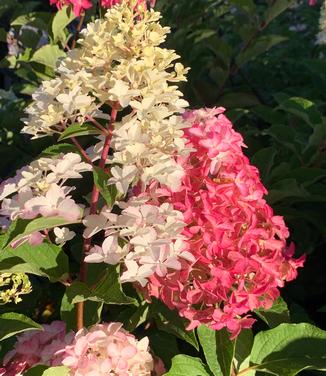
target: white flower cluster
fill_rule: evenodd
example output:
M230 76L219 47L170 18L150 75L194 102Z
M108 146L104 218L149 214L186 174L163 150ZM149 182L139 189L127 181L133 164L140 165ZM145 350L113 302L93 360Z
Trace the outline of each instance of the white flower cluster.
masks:
M34 94L34 101L27 110L28 116L23 131L37 137L64 131L72 123L89 121L94 118L108 118L103 105L118 105L120 109L124 109L130 113L114 124L113 138L111 143L114 153L108 162L113 163L111 184L116 184L119 192L125 194L130 184L135 183L140 179L143 187L153 179L174 189L178 190L184 170L174 160L179 156L187 155L182 129L187 126L180 116L174 115L183 111L188 104L183 98L175 83L186 80L185 75L187 71L180 63L173 62L180 57L173 51L158 46L165 40L170 28L159 25L160 14L152 10L146 10L139 6L137 12L128 1L123 1L122 4L110 9L104 18L88 24L86 29L81 32L82 38L79 42L79 48L69 51L67 57L61 61L57 69L58 77L50 81L44 82L40 89ZM93 149L99 155L104 147L102 142ZM93 160L99 159L93 156Z
M316 37L316 44L317 44L321 45L326 44L326 1L324 1L322 6L321 7L320 11L319 26L319 30L320 30Z
M7 217L12 221L18 218L27 219L32 219L38 216L49 217L58 216L70 221L75 221L82 217L82 208L68 195L73 188L63 185L69 179L82 178L81 172L89 171L91 167L89 164L82 162L79 154L74 153L60 154L54 158L41 158L35 161L18 171L15 177L2 182L0 186L0 201L2 201L0 215ZM62 233L59 237L56 233L57 243L62 243L72 236L71 231L68 235L65 231L65 237ZM35 233L29 240L34 244L41 242L43 237L39 233ZM56 230L59 235L60 231Z
M84 77L85 73L67 72L59 77L48 81L44 81L40 87L35 92L32 96L33 102L27 107L26 111L28 118L22 119L26 125L23 127L22 132L33 135L33 138L37 138L51 134L60 133L70 124L77 122L83 123L87 114L95 116L98 106L95 102L95 98L90 95L89 90L80 83L81 78Z
M121 214L117 215L104 208L100 214L87 216L84 220L85 230L84 237L89 238L100 231L105 230L106 237L101 246L95 245L84 260L89 263L99 263L103 262L114 265L119 263L123 264L125 270L121 277L121 282L138 282L143 286L147 285L148 278L155 273L160 276L167 274L168 268L178 270L182 267L178 258L192 259L185 247L181 233L184 227L182 212L173 209L172 205L165 203L157 207L148 202L148 198L134 198L125 203L119 203L122 210Z
M181 181L184 174L183 169L175 160L175 156L188 154L189 150L186 147L182 129L185 125L178 116L173 116L168 119L163 119L159 121L145 119L139 120L134 117L124 118L122 122L117 124L113 137L113 146L116 151L113 158L112 162L122 165L122 167L115 166L110 169L113 176L108 182L112 184L116 184L118 191L124 194L127 192L130 183L140 176L143 189L154 179L159 182L168 186L174 191L179 190Z

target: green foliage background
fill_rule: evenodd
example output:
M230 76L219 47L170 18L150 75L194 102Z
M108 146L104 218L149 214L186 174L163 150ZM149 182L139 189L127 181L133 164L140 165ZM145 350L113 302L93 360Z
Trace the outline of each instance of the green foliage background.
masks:
M192 108L222 106L227 109L227 115L244 138L248 148L245 152L259 169L264 183L270 192L267 199L277 214L284 215L291 231L291 239L296 245L296 255L307 254L307 260L296 281L289 284L282 292L283 301L278 302L270 313L256 312L258 320L254 332L276 327L280 323L311 323L326 330L326 215L326 48L315 45L315 36L318 31L319 4L310 8L305 1L273 0L268 1L236 0L223 1L205 0L157 0L157 8L162 11L164 24L171 27L172 33L166 44L181 55L183 63L191 68L188 81L182 89ZM12 0L1 0L0 5L0 81L0 175L5 178L38 155L53 142L49 139L31 140L20 133L24 107L29 103L32 93L42 80L52 78L56 60L62 56L71 36L76 31L76 19L66 28L73 17L69 12L58 18L45 0L26 1ZM8 305L1 307L1 313L13 311L24 314L39 322L46 322L61 317L69 324L75 299L87 299L90 322L95 321L106 297L98 301L91 297L108 291L89 291L87 297L82 286L72 285L68 292L57 282L50 290L48 281L41 273L35 273L33 293L16 306ZM156 303L149 307L141 302L139 307L104 306L104 317L122 321L132 316L126 323L130 330L137 329L149 317L155 318L158 331L149 332L153 349L169 366L172 356L180 352L203 358L203 351L210 367L210 361L203 344L199 354L197 339L190 333L179 332L182 324L166 328L166 317L171 315ZM11 26L14 30L21 46L19 56L8 56L6 34ZM68 253L72 272L77 271L79 261L75 251L81 246L77 244ZM117 304L126 304L127 296L117 294ZM208 374L207 367L198 360L195 366ZM184 367L183 360L174 359L174 367ZM42 32L46 37L44 46L40 48L39 43ZM318 374L318 371L304 371L300 374ZM88 11L86 22L96 14ZM177 322L177 317L169 317L169 322ZM99 12L95 6L93 12ZM3 351L10 345L10 340Z

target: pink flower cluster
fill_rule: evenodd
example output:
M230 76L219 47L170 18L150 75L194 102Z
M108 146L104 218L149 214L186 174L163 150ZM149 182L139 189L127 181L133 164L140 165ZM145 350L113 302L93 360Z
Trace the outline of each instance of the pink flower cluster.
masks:
M115 5L120 4L120 0L101 0L101 6L102 6L106 8L110 8L114 6Z
M123 329L121 323L112 323L95 325L88 331L84 329L78 332L73 343L65 349L63 363L71 369L71 375L78 376L94 375L99 376L115 375L116 376L150 376L153 369L153 359L148 350L148 338L146 337L139 341L134 336Z
M157 376L161 375L166 371L162 362L158 357L154 362L148 346L149 342L147 336L139 341L131 334L123 329L121 323L108 323L95 325L88 330L84 329L75 334L72 332L66 335L66 328L64 322L56 321L49 325L43 325L43 331L31 331L19 335L15 348L5 356L3 366L0 370L0 376L17 376L22 375L29 369L39 364L50 366L64 365L68 367L72 376L106 376L110 375L121 376L150 376L152 371Z
M17 376L21 375L30 368L38 364L53 366L62 365L63 354L57 353L58 351L62 349L73 340L73 334L66 336L66 328L64 323L60 321L55 321L48 325L43 325L43 331L32 331L26 332L18 336L18 339L13 350L7 353L3 361L3 368L0 368L0 376Z
M50 0L50 5L56 5L57 8L60 9L65 5L72 5L73 7L73 11L76 16L80 16L83 11L91 7L92 7L93 3L89 0Z
M65 5L72 5L74 14L77 16L79 16L87 9L91 8L93 5L91 1L92 0L50 0L50 5L56 5L57 8L60 9ZM121 0L101 0L100 3L102 7L106 8L110 8L116 5L121 3ZM146 6L146 0L137 0L137 4L138 6L142 5ZM155 4L155 0L151 0L150 4L152 8Z
M268 309L279 295L278 287L282 287L285 281L290 281L297 276L297 268L303 266L304 258L296 260L292 259L294 246L287 247L286 239L290 235L282 217L274 215L272 210L263 197L267 192L260 180L258 169L251 165L242 151L244 144L241 135L234 130L230 121L223 114L224 108L188 112L183 116L192 125L184 131L190 146L195 150L185 159L179 161L186 171L181 191L176 193L163 189L157 189L154 195L164 201L168 200L175 208L183 213L186 226L183 232L187 249L193 256L195 261L180 260L182 265L181 270L171 270L163 277L153 275L146 287L148 295L159 298L172 309L176 308L180 315L190 320L189 329L205 324L216 330L226 327L234 337L238 335L241 329L251 327L254 321L247 313L252 310L262 308Z

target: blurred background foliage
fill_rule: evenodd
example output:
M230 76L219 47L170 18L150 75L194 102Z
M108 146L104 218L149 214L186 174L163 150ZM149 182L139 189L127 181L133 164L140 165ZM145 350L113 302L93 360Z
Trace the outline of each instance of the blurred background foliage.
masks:
M209 0L157 0L157 8L163 13L163 23L171 27L172 33L166 44L177 51L185 65L191 67L188 81L182 88L192 108L222 106L228 109L226 113L243 136L248 147L246 151L253 164L259 167L262 179L269 191L267 199L277 214L284 215L291 231L291 241L295 242L297 255L307 254L306 267L301 271L298 279L283 290L282 295L288 305L292 322L313 322L326 330L326 215L326 81L326 48L315 44L315 37L318 31L319 4L311 8L306 1L272 0L268 1L238 0L219 1ZM29 103L32 93L42 80L53 78L56 60L71 46L79 21L67 10L58 13L48 5L46 0L21 1L17 0L1 0L0 5L0 172L2 179L10 176L14 171L34 158L52 142L48 139L31 140L25 135L21 135L23 108ZM56 315L56 298L46 288L41 291L45 298L37 297L34 308L51 305L51 314ZM101 11L96 6L86 13L86 22ZM257 324L258 328L268 324L263 320ZM26 313L26 308L22 302L20 309Z

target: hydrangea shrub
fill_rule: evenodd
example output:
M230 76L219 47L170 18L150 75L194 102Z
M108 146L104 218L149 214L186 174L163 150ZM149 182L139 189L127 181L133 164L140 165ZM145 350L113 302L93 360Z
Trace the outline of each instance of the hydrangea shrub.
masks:
M35 138L50 137L57 144L0 185L1 213L4 232L1 241L4 262L16 255L29 265L28 273L44 276L65 286L70 304L75 305L76 317L74 331L67 331L63 320L41 326L41 331L31 331L18 335L14 348L5 355L0 373L7 376L24 374L43 365L71 375L106 375L133 376L162 375L167 371L152 347L145 330L158 326L153 317L168 309L172 321L161 317L161 323L168 331L198 347L194 329L198 327L198 335L210 368L212 361L207 354L205 340L220 335L227 347L232 346L255 321L252 311L269 310L280 296L279 287L296 278L298 268L303 266L304 257L294 259L294 245L288 242L289 232L282 217L274 214L264 197L268 192L260 180L259 172L243 153L244 141L226 116L222 107L189 110L179 84L185 80L188 69L182 65L176 52L163 46L170 28L160 25L160 14L143 1L101 1L100 6L108 9L104 17L88 23L79 33L78 45L58 61L54 78L43 82L33 95L33 100L26 110L23 132ZM104 312L86 328L86 300L102 304L133 304L138 307L122 325L119 320L107 322ZM1 299L19 299L30 290L29 280L9 273L22 271L19 263L0 277L7 286L7 278L12 278L15 289ZM49 0L59 9L69 4L83 23L84 12L93 5L91 1ZM36 249L45 257L52 252L54 263L63 270L54 276L52 266L41 265L35 257ZM79 270L72 271L67 268L67 256L79 259ZM192 362L208 375L208 367L193 357ZM176 375L179 361L177 356L168 375ZM89 275L96 263L105 273ZM246 374L234 367L231 374ZM130 333L137 328L144 328L138 335ZM317 332L309 337L323 337L323 333ZM78 244L80 255L73 255ZM60 257L66 264L58 265ZM207 330L207 336L200 335L203 330ZM323 368L310 363L308 367Z

